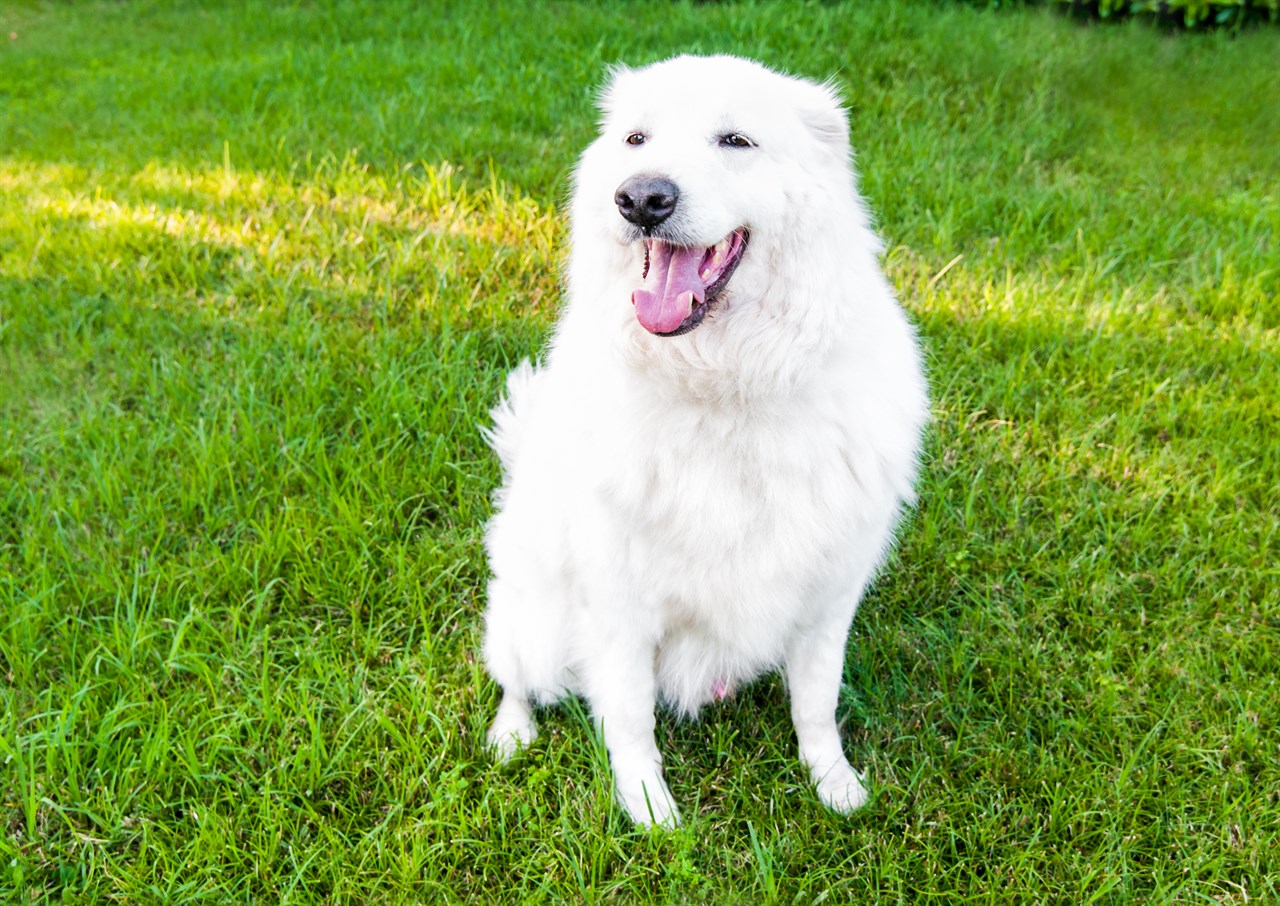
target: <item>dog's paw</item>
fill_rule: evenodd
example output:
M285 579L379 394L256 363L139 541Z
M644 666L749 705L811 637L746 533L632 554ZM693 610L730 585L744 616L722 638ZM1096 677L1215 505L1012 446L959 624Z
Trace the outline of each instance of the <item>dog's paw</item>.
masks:
M494 720L487 734L488 745L494 756L501 764L509 761L537 738L537 729L528 704L516 696L504 696Z
M637 826L644 828L674 829L681 824L681 816L668 787L659 774L653 773L642 779L634 780L626 784L618 783L617 796L620 803Z
M820 777L815 777L816 791L821 802L828 808L840 814L848 814L864 805L870 796L858 773L846 763L836 765Z

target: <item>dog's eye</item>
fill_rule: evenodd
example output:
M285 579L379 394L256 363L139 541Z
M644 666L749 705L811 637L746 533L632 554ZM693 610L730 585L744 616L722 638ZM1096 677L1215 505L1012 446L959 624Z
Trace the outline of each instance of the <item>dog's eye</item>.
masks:
M641 132L632 132L626 136L625 141L628 145L637 146L644 144L646 140L645 134Z
M752 140L743 134L734 132L723 135L719 138L720 147L739 148L749 148L757 146Z

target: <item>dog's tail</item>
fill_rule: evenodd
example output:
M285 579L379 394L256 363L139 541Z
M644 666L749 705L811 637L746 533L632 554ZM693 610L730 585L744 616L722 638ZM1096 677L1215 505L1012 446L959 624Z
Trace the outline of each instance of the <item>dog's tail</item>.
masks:
M508 374L506 395L490 412L491 426L481 428L488 445L497 453L505 476L510 476L523 439L524 420L521 415L528 411L533 388L540 374L529 359L524 359Z

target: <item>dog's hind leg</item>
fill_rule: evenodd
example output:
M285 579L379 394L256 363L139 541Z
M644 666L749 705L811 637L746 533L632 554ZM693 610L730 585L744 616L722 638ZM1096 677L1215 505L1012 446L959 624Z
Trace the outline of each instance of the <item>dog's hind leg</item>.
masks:
M557 698L556 674L563 671L563 642L552 629L557 623L550 619L539 620L536 605L521 588L495 576L489 584L489 605L486 615L484 655L489 672L502 688L503 696L488 734L488 742L497 758L505 762L536 739L537 731L532 711L534 701L545 702Z
M506 762L516 755L520 749L532 743L537 738L537 729L532 714L531 704L524 696L512 690L504 690L503 697L494 720L488 732L488 743L499 761Z

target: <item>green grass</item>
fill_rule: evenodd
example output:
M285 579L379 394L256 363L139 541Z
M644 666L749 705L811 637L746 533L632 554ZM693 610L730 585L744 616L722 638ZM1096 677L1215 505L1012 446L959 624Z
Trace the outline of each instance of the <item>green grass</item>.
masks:
M1276 30L1169 36L1137 26L1085 27L1038 10L982 11L949 4L478 7L385 3L237 7L154 3L0 5L0 902L26 903L539 901L1249 903L1280 900L1280 74ZM606 763L579 708L550 711L530 756L508 770L490 764L481 743L497 694L476 658L486 573L480 539L498 469L477 432L510 364L540 348L557 310L565 174L593 129L592 95L609 61L644 62L682 50L739 52L815 78L834 75L850 97L863 186L890 248L885 265L928 343L936 414L918 508L854 627L841 706L851 756L874 780L874 803L847 820L823 812L802 778L780 681L767 678L698 723L659 722L669 777L690 824L673 835L634 832L611 805Z

